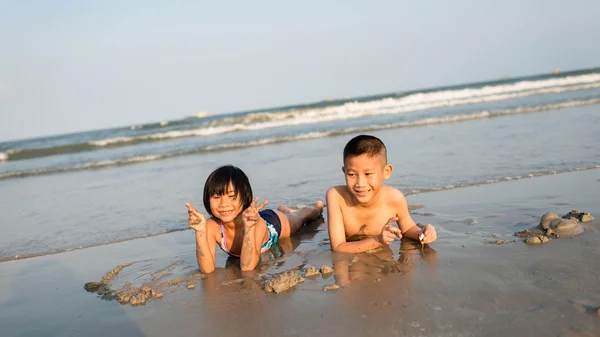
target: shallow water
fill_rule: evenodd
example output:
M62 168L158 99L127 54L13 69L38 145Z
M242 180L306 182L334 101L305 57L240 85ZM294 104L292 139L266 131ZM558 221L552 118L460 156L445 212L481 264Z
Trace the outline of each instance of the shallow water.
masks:
M212 169L227 163L239 166L249 175L256 196L270 201L268 207L274 208L279 204L308 204L323 198L329 185L343 184L341 152L345 144L354 134L326 138L269 145L254 148L185 156L133 165L0 181L0 202L2 214L0 245L0 260L11 259L104 244L174 231L187 229L185 202L190 202L201 209L203 183ZM370 133L383 139L388 148L388 160L395 168L387 183L400 189L407 194L512 179L526 178L535 175L597 167L600 163L600 132L600 104L450 124L381 130Z

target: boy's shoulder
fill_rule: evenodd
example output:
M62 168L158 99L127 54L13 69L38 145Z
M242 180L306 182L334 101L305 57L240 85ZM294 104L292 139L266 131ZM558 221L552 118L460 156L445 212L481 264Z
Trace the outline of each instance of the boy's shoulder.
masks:
M383 195L387 198L391 198L391 200L401 200L405 199L404 194L398 189L394 187L386 185L382 185L380 192L383 192Z
M382 185L379 192L379 196L380 200L385 200L385 203L389 205L400 205L406 202L405 196L401 191L396 188L386 185ZM326 196L328 199L335 198L340 199L344 199L351 198L351 194L346 185L336 185L338 186L333 186L328 189Z
M348 193L348 189L346 185L336 185L338 186L334 186L330 187L327 191L327 194L334 193L340 194L344 193Z
M345 199L351 196L346 185L336 185L338 186L333 186L328 189L326 193L326 198L329 199L335 198L336 199Z
M395 208L396 207L406 204L406 199L403 193L398 189L390 186L384 185L379 193L384 192L381 196L383 200L385 200L387 204Z

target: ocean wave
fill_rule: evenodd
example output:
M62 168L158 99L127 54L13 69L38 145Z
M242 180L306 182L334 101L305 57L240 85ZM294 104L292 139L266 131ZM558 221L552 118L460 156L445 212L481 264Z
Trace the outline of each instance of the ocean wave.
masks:
M512 83L459 88L417 92L404 95L393 95L365 101L350 101L324 106L256 112L220 118L204 123L200 127L192 129L175 129L164 132L158 131L163 127L174 127L184 121L162 122L136 126L136 128L157 128L154 133L140 135L122 136L91 141L83 143L69 144L48 148L16 149L0 154L0 161L8 161L19 160L63 154L100 150L107 147L131 146L135 144L193 137L211 136L236 132L253 131L276 128L313 124L383 115L401 114L423 110L512 99L535 95L564 93L563 92L600 88L600 73L587 74L557 78L548 78L540 80L525 80Z
M206 127L190 130L177 130L140 136L124 137L118 137L90 142L91 145L102 147L117 144L126 145L126 143L153 141L192 137L207 136L244 131L253 131L274 128L313 124L332 121L353 119L373 116L397 114L430 109L496 101L536 95L600 88L600 73L598 76L584 75L578 77L587 77L579 82L573 79L565 78L561 80L545 80L549 83L519 82L514 85L505 85L475 89L466 89L414 94L399 98L386 98L374 101L364 102L348 102L341 105L315 109L307 109L291 111L260 112L215 120ZM578 85L550 87L550 83L574 83Z
M94 162L89 162L82 164L65 167L51 168L44 168L22 171L15 171L3 173L0 173L0 179L15 178L20 178L48 174L68 172L89 169L94 169L115 166L120 166L156 160L172 156L177 154L167 154L163 155L155 155L137 156L123 159L109 160L105 160Z
M440 124L447 124L465 122L503 116L530 113L574 107L593 104L600 104L600 97L591 99L568 101L564 102L531 106L522 106L514 108L488 111L481 111L465 114L425 118L409 121L404 121L385 124L380 124L326 131L311 132L285 136L255 139L242 142L235 142L211 145L161 154L154 154L120 159L92 162L66 167L29 170L0 173L0 179L24 177L89 169L128 165L179 156L209 152L255 147L274 144L322 138L347 134L397 128L417 127Z
M135 142L154 141L181 138L205 136L213 135L236 131L242 131L246 130L246 126L242 124L236 124L238 125L211 128L213 127L188 130L175 130L162 133L158 133L140 136L124 137L118 137L88 142L89 145L99 147L103 147L110 145Z
M425 188L425 189L405 191L404 195L416 195L416 194L433 192L460 188L464 188L476 186L493 184L510 181L553 175L564 173L598 169L600 168L600 164L594 165L579 167L568 168L560 170L538 171L515 176L513 177L505 177L494 179L490 179L483 181L477 181L457 184L455 185L449 185L441 187Z

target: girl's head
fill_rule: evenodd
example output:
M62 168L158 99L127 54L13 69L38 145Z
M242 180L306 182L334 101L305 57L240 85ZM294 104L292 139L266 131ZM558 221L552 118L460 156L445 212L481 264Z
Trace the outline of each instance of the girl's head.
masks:
M209 175L204 186L203 200L205 208L210 215L219 219L225 222L231 221L245 209L251 205L253 194L247 175L240 169L232 165L227 165L218 168Z

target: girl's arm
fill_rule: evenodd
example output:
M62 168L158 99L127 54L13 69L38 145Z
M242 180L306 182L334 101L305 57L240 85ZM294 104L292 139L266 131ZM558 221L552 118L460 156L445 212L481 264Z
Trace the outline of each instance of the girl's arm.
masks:
M244 232L240 262L241 271L246 271L253 270L258 265L260 258L261 247L267 231L266 223L259 215L258 211L264 207L269 202L265 200L260 206L256 207L256 204L259 198L255 198L249 207L243 212Z
M216 262L215 258L216 254L216 240L209 240L209 237L213 239L213 236L209 235L207 230L205 227L205 231L196 231L195 235L196 239L196 255L199 268L201 272L206 274L214 272Z
M215 269L216 241L207 239L210 237L214 238L214 234L209 236L208 222L202 213L198 211L190 204L186 202L186 206L188 209L188 225L195 231L196 243L196 254L199 268L202 273L212 273ZM212 246L208 243L212 241Z

